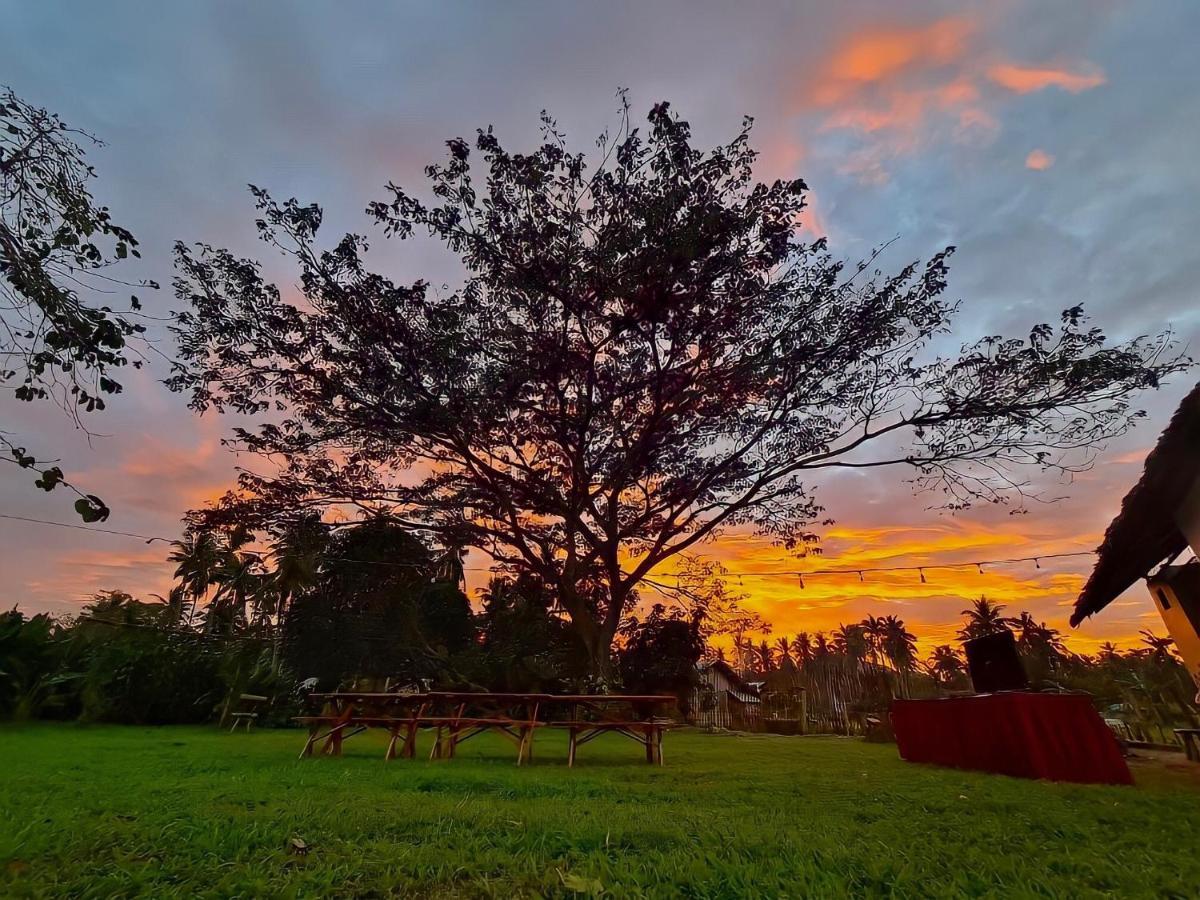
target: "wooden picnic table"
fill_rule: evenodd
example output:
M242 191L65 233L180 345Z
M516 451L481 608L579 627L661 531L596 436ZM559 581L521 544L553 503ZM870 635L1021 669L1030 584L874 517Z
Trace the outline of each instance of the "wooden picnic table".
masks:
M665 716L654 714L675 707L676 697L668 695L567 695L556 698L558 702L567 704L569 712L568 719L552 723L568 729L568 766L573 767L579 747L605 733L617 733L644 745L647 763L663 765L662 741L665 730L672 726L673 722ZM631 711L628 715L623 712L626 707Z
M539 727L559 727L568 729L568 765L573 767L578 747L605 733L619 733L644 745L647 762L662 765L662 733L675 723L662 714L675 705L677 699L668 695L561 695L538 693L446 692L401 693L341 691L309 694L309 703L321 705L320 713L297 718L309 726L309 735L301 756L311 756L316 743L324 741L322 753L340 756L344 739L376 726L389 729L390 739L384 759L414 758L417 732L423 727L437 729L431 759L454 757L457 744L490 730L506 737L517 746L517 765L532 760L533 736Z
M300 758L312 755L314 744L324 739L322 753L340 757L344 739L364 731L373 726L389 728L390 738L385 758L390 759L397 755L396 745L403 733L404 739L400 755L410 757L415 754L415 738L425 706L425 695L417 693L347 692L312 693L308 697L308 703L321 706L315 715L297 717L298 721L309 725L309 736Z

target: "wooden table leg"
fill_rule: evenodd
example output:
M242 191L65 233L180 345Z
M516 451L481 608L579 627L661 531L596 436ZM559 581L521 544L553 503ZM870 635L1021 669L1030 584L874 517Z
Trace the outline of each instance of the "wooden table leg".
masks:
M419 726L415 720L408 723L406 727L406 731L405 740L401 750L401 754L404 758L411 759L415 759L416 741L417 733Z
M442 749L442 740L443 726L438 725L436 731L435 740L431 752L430 759L432 760L440 758Z
M645 745L646 753L646 760L648 764L654 764L656 760L655 748L653 734L653 727L643 729L643 741Z
M385 755L385 761L390 761L396 757L396 745L399 738L399 726L393 725L390 730L390 740Z
M577 730L574 726L569 728L568 759L568 767L573 767L576 755L577 739Z
M308 738L302 751L300 758L311 757L313 751L313 747L317 739L317 735L319 731L319 726L310 727Z

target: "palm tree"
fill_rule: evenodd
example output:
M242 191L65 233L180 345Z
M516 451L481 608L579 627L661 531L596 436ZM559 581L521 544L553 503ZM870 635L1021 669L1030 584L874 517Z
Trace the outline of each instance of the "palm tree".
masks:
M255 617L261 626L266 616L270 614L269 602L275 598L273 592L263 589L270 584L262 567L262 560L258 554L238 551L235 546L245 545L239 536L231 540L231 545L222 555L221 561L212 574L212 583L217 584L217 591L208 607L205 624L206 630L210 632L232 632L246 621L246 607L252 602L256 604Z
M291 524L281 532L271 546L271 556L274 567L270 580L276 602L275 637L272 658L273 668L278 668L285 615L297 597L315 585L323 555L328 544L328 531L317 515L308 515Z
M772 652L764 638L755 652L760 670L763 675L769 674L774 669L774 660Z
M828 640L823 632L817 632L814 638L813 647L813 654L815 658L826 657L830 655L832 649Z
M856 663L865 662L870 652L870 641L867 635L864 624L856 624L848 626L840 624L833 634L833 647Z
M796 635L792 642L792 652L797 665L801 670L810 663L813 657L813 651L812 640L807 632L801 632Z
M953 679L962 673L965 668L964 664L957 650L949 645L940 645L935 647L925 665L927 670L939 686L943 687L951 683Z
M1100 660L1106 663L1111 663L1120 659L1120 650L1111 642L1105 642L1100 645L1098 656Z
M958 640L965 641L984 636L1006 629L1012 621L1002 615L1003 605L995 604L982 596L974 602L971 608L962 610L961 614L966 617L966 622L963 627L958 633Z
M1172 650L1174 643L1173 639L1169 637L1158 637L1148 630L1142 630L1139 632L1143 637L1142 643L1148 648L1150 658L1155 662L1164 663L1171 662L1174 658Z
M866 643L872 664L877 667L882 667L883 651L883 643L886 637L887 630L883 620L872 615L868 615L859 625L866 639Z
M781 666L786 659L790 664L792 661L792 655L791 646L789 640L786 636L782 636L776 639L775 646L776 664Z
M187 618L190 625L200 602L207 603L208 590L214 579L214 574L221 563L223 548L221 540L215 532L206 530L188 532L183 539L172 543L173 550L167 559L177 564L174 574L185 594L191 598Z
M903 621L894 615L887 615L882 621L882 649L891 662L897 673L901 696L906 698L909 694L909 675L915 667L917 659L916 654L916 636L908 632Z

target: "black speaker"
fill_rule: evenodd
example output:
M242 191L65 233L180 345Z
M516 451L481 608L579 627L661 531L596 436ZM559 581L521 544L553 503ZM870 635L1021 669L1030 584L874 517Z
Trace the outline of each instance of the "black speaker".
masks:
M990 693L999 691L1022 690L1029 686L1012 631L1004 630L965 642L964 646L970 675L974 689L978 693Z

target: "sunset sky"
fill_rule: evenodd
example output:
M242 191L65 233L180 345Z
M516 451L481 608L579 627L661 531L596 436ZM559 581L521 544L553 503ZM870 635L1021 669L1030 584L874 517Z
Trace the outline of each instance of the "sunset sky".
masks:
M761 177L803 176L813 190L809 228L829 237L833 252L855 260L895 237L883 264L893 270L954 243L950 295L963 303L955 338L1019 334L1079 302L1116 339L1172 328L1183 343L1196 345L1200 218L1200 93L1193 88L1200 5L1193 2L994 2L981 3L710 3L180 4L0 4L0 83L105 140L94 154L98 198L142 240L143 259L124 274L159 280L165 288L143 301L158 315L172 308L170 245L198 239L262 258L269 273L291 274L255 240L249 182L326 207L325 238L353 229L373 234L362 210L390 181L417 186L423 165L441 158L444 140L492 123L508 146L535 145L539 110L548 109L580 149L616 120L616 90L625 87L639 116L663 98L691 123L701 146L731 138L745 113L755 117ZM904 484L905 472L875 470L829 477L820 496L836 524L825 530L824 557L799 562L750 535L731 535L704 550L734 571L927 564L1066 552L1094 547L1166 420L1195 379L1185 376L1140 402L1150 416L1136 431L1105 449L1095 469L1051 492L1064 498L1015 517L998 508L941 516ZM126 380L126 390L93 425L91 444L53 409L31 409L0 396L0 425L34 450L53 449L74 483L105 498L113 512L106 528L176 537L182 512L225 490L237 461L218 444L228 424L216 416L197 417L158 383L166 366L158 360ZM1085 558L1002 567L865 577L732 577L780 634L828 629L871 613L900 615L927 644L951 639L966 601L983 594L1062 628L1091 562ZM170 583L163 544L0 520L0 605L67 613L100 588L165 593ZM1140 587L1071 634L1072 645L1086 651L1102 640L1135 643L1139 628L1164 629ZM15 465L0 471L0 513L75 522L66 493L43 495ZM454 283L454 262L426 244L401 249L374 236L375 263L400 277Z

